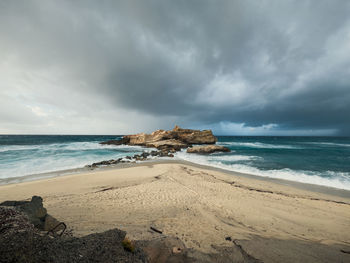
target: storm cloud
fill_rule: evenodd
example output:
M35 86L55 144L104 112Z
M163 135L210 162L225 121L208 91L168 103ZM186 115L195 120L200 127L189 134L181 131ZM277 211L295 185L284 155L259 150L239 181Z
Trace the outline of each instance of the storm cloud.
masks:
M330 135L350 135L350 1L331 1L322 0L306 1L253 1L198 1L14 1L0 1L0 133L112 133L116 134L171 127L176 124L194 128L212 128L217 133L225 134Z

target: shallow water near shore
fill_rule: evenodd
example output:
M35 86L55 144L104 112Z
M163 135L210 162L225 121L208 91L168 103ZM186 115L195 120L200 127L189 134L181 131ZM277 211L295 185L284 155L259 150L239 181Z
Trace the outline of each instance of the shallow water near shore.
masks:
M231 149L231 153L224 153L207 155L188 154L184 151L177 153L175 158L232 171L266 177L277 178L350 190L350 137L257 137L235 136L218 136L218 143ZM0 135L0 180L60 170L76 168L99 161L119 158L124 156L137 154L151 149L134 146L124 146L100 145L99 142L112 139L117 139L122 136L107 136L37 135Z

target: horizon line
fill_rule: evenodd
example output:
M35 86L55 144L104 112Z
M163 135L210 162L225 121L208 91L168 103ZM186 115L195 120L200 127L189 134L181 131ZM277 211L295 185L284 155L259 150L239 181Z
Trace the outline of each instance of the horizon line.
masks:
M350 137L350 135L254 135L234 134L231 135L227 134L216 134L212 133L216 136L220 136L225 137L223 136L242 137ZM129 134L1 134L0 132L0 136L124 136Z

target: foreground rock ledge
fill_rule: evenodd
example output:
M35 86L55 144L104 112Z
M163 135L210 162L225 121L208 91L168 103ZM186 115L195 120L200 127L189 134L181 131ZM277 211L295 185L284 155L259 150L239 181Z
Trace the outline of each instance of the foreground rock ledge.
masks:
M206 146L197 146L191 147L187 149L187 153L195 153L204 154L208 154L216 152L230 152L230 149L226 147L217 145L208 145Z
M97 233L78 238L69 235L57 236L53 236L45 232L40 224L36 225L37 219L41 219L46 213L46 209L42 206L42 197L34 196L31 201L6 201L0 205L0 262L8 263L17 262L29 263L46 262L59 263L74 262L101 262L105 263L112 262L118 262L143 263L148 262L147 257L140 247L135 247L133 252L127 251L123 245L123 241L127 233L117 228L101 233Z
M49 235L33 224L39 215L40 219L47 212L43 206L41 196L34 196L31 201L6 201L0 204L0 262L9 263L17 262L30 263L46 262L57 263L88 263L93 262L110 263L114 262L121 263L187 263L191 262L202 263L216 263L247 262L252 263L260 262L249 255L238 246L212 247L218 252L214 253L204 253L197 250L187 248L179 238L171 236L167 236L158 231L160 235L149 240L141 240L131 241L126 238L126 232L116 228L100 233L96 233L81 237L75 237L66 233L62 236L55 236Z

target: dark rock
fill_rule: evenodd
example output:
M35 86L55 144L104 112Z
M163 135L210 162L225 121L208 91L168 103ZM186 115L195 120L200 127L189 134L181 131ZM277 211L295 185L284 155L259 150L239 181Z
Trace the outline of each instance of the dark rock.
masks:
M167 157L168 156L168 152L166 151L160 151L159 155L157 156L162 157Z
M94 163L90 166L95 167L101 165L108 165L113 164L114 160L110 160L108 161L103 161Z
M55 233L59 231L63 230L63 226L55 228L60 222L55 218L47 213L47 210L43 207L42 198L39 196L33 196L31 201L6 201L0 204L0 206L6 207L10 207L22 213L27 217L29 222L34 225L38 229L48 231L54 229Z
M116 160L114 160L110 161L110 164L116 164L120 162L120 160L118 159Z
M159 152L157 151L151 151L150 155L151 153L151 156L155 156L159 155Z
M32 201L6 201L0 204L0 206L11 206L15 208L17 210L26 214L30 222L36 227L40 229L44 229L45 219L45 218L47 214L47 210L43 207L42 198L39 196L33 196L31 200Z
M150 154L147 152L143 152L141 155L142 157L147 158Z
M127 137L123 137L122 139L118 140L111 140L103 142L100 142L100 144L113 145L120 145L129 143L129 138Z
M44 262L62 263L65 262L146 262L146 257L141 249L136 248L133 253L126 251L121 244L125 237L126 233L118 229L114 229L101 233L93 234L79 238L66 236L61 238L53 238L46 235L42 235L36 230L23 213L18 211L13 208L0 207L0 248L1 262L21 262L25 263Z
M29 221L28 216L17 210L14 207L0 206L0 239L9 235L11 235L19 231L23 231L28 230L34 231L34 225ZM0 245L1 247L1 242Z

